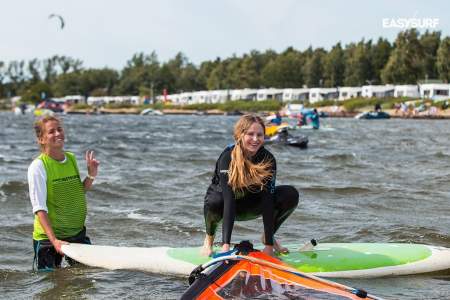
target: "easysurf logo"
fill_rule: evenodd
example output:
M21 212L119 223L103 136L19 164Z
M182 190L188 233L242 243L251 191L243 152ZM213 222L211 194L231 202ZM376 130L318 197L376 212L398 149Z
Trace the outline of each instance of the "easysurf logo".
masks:
M439 18L418 18L414 17L412 18L382 18L382 24L383 28L392 28L407 29L414 28L425 29L423 28L430 29L434 29L438 27L439 23Z

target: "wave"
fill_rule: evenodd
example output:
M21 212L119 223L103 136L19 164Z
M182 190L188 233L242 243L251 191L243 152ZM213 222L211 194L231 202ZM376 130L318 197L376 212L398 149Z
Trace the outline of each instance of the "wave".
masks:
M446 159L446 160L450 159L450 153L446 153L441 151L439 151L435 153L430 156L433 157L437 159Z
M450 247L450 237L448 234L444 234L433 228L422 227L418 227L402 225L399 225L388 228L387 236L388 235L391 242L397 241L401 242L420 243Z
M450 247L450 236L446 233L439 232L437 229L419 226L397 225L393 225L385 227L380 224L370 224L370 227L365 227L358 230L355 234L358 240L362 240L369 239L369 241L397 243L414 243Z
M324 160L333 161L333 162L335 161L340 163L345 162L349 162L355 160L357 157L355 153L342 153L340 154L336 154L326 155L318 157L319 158Z
M28 192L28 183L24 181L8 181L3 183L2 183L0 187L0 191L2 191L7 194L12 194L17 193Z
M168 223L168 220L163 218L159 216L152 216L150 212L141 210L139 210L130 212L127 214L127 218L137 220L145 221L149 221L150 223L159 224L164 224Z
M338 187L313 186L309 187L305 187L301 189L302 192L309 193L330 193L343 196L354 195L362 194L366 194L373 191L373 190L366 188L362 187L350 186Z

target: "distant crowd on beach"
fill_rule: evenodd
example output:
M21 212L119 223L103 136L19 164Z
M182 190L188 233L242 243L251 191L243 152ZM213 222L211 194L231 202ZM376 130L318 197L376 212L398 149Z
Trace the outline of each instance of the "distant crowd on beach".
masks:
M441 109L435 105L424 103L422 103L417 107L411 103L403 102L394 104L394 113L393 111L394 116L410 117L419 116L429 116L431 117L445 114L445 111L448 107L448 100L445 100L441 106Z

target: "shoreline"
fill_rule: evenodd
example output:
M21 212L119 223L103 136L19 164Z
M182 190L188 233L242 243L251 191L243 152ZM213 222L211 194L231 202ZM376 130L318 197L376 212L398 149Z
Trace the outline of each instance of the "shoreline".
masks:
M402 113L401 111L394 109L387 109L383 111L389 114L390 118L397 119L424 119L422 120L429 119L450 119L450 109L443 110L437 109L435 113L431 113L427 110L428 111L419 112L417 113L413 111L409 111L406 113ZM360 113L373 111L369 109L359 110L353 112L349 112L342 110L340 106L336 112L335 108L329 107L322 107L317 110L327 113L329 117L336 117L351 118L355 117L355 116Z
M389 114L392 119L413 119L424 120L428 119L441 120L450 119L450 109L443 110L437 109L435 113L431 114L428 110L422 112L416 113L413 111L408 111L406 114L394 109L382 110ZM228 112L217 109L205 110L181 109L169 108L171 109L162 109L163 115L229 115L227 116L238 115L249 113L253 113L248 111ZM102 108L97 111L90 109L72 109L65 112L67 114L101 115L121 114L134 115L139 115L142 109L136 108ZM357 114L370 111L369 109L350 112L344 110L340 106L336 111L336 107L319 107L318 111L327 113L327 117L334 118L354 118ZM261 111L257 113L268 114L269 112L267 111ZM1 110L6 112L10 110Z

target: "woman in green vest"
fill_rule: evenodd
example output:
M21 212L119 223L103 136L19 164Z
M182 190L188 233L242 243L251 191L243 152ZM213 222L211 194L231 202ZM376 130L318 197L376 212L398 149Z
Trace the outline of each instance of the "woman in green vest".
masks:
M64 254L61 247L69 242L91 243L86 234L85 222L87 210L85 193L92 185L98 171L99 161L95 159L93 151L86 151L86 158L88 174L82 182L74 154L64 151L65 136L61 121L53 116L45 116L34 123L34 127L41 154L29 165L28 172L29 193L34 215L34 221L33 242L35 258L38 270L49 270L60 267ZM72 260L68 259L69 264L74 264Z

